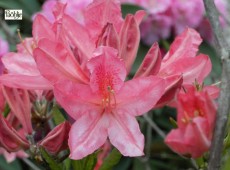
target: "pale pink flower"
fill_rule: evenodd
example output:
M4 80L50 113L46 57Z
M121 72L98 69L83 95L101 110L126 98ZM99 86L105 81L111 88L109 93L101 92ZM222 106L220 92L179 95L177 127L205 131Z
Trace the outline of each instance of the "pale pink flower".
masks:
M176 35L180 34L186 27L190 27L195 28L199 25L202 20L204 14L203 5L203 1L201 0L194 0L190 1L184 0L172 0L172 5L170 8L172 13L173 25L174 30Z
M6 41L0 37L0 58L6 53L9 51L9 46L7 42L8 41Z
M12 162L17 158L26 158L28 157L28 153L27 155L23 150L20 150L16 152L9 152L4 149L5 148L0 147L0 154L2 154L5 158L7 162L7 163L11 163Z
M158 14L158 15L151 14L147 16L149 17L144 18L144 19L140 26L141 32L141 37L144 43L150 45L154 42L156 42L162 39L167 39L171 34L171 29L173 22L173 21L170 16Z
M135 117L143 114L151 109L153 105L157 102L164 91L164 80L157 77L151 76L142 78L138 78L125 82L126 72L124 63L117 58L118 55L116 50L110 47L105 47L101 46L95 51L94 56L86 65L90 72L90 82L88 85L80 84L67 80L55 84L54 92L57 100L64 108L76 121L71 127L69 140L70 154L70 159L80 159L95 151L105 143L108 136L111 143L125 156L139 156L143 155L144 137L140 131L138 124Z
M42 14L47 19L51 22L53 22L55 21L55 17L52 10L56 5L59 1L60 2L68 5L66 5L65 13L69 15L74 19L79 22L82 23L84 23L84 19L83 14L84 8L94 0L59 0L48 0L43 4L41 12L36 13L33 17L33 19L35 18L37 14Z
M179 154L190 157L196 158L201 156L209 150L213 133L215 118L217 108L216 107L215 103L214 103L206 90L198 90L193 85L193 88L189 88L183 93L178 93L177 98L178 105L177 106L178 115L177 116L177 122L178 128L171 131L167 136L165 140L166 144L174 151Z
M3 72L4 67L2 63L2 59L1 59L3 55L7 53L9 50L9 46L7 42L8 41L3 40L0 36L0 74L4 73Z

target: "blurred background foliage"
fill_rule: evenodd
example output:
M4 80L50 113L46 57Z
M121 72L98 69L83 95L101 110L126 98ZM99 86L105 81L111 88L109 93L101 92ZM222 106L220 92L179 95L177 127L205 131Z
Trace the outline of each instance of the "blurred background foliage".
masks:
M122 157L119 163L115 166L114 170L182 170L195 169L191 162L189 158L179 156L171 151L164 143L164 141L161 136L154 131L146 120L146 119L142 117L138 117L142 132L145 134L146 143L145 152L146 156L136 158ZM26 37L31 36L32 26L32 22L31 18L33 14L40 10L42 5L45 2L41 0L0 0L1 18L0 35L9 42L11 51L15 50L16 45L19 41L16 31L19 27L22 37ZM165 107L160 109L152 111L148 115L162 131L166 134L173 128L173 124L169 120L170 117L176 120L176 110L168 107ZM206 81L205 83L210 84L218 81L221 73L221 68L220 61L216 55L214 48L209 44L204 41L200 48L200 52L204 53L209 55L212 61L213 65L212 73ZM0 156L0 170L10 170L35 169L27 164L33 164L33 160L24 160L16 159L13 163L8 164L3 156ZM23 9L23 20L15 21L8 21L5 23L3 19L3 9ZM139 47L138 56L133 66L131 74L134 74L144 57L150 47L145 45L141 42ZM141 8L131 5L122 5L122 12L124 17L128 13L134 13ZM160 46L167 51L169 46L174 38L172 37L167 40L163 40L159 42ZM224 170L230 170L230 161L229 152L226 152L226 157L224 158L227 162L223 169Z

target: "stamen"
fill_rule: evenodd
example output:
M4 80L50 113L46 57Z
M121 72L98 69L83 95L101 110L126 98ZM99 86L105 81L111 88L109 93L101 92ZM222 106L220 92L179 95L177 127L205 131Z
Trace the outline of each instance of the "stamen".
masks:
M23 41L22 37L20 33L20 29L17 29L17 33L21 43L25 49L28 53L29 54L32 56L31 52L29 50L24 43L24 39Z
M199 116L199 112L200 111L196 110L195 109L194 114L195 117Z

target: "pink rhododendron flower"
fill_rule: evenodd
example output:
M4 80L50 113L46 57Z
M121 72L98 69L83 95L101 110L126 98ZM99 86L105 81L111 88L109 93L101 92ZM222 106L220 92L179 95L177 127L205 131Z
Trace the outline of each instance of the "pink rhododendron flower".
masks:
M186 1L182 0L172 0L172 5L170 8L172 12L173 27L176 35L180 34L187 26L189 27L196 28L200 23L203 17L204 12L203 7L203 1L201 0Z
M80 159L93 152L104 144L109 136L109 138L111 143L125 156L143 156L144 138L140 131L138 124L134 116L141 115L150 110L164 92L164 80L157 77L149 76L150 77L138 78L125 82L126 72L124 63L118 59L118 55L116 50L110 47L105 47L101 46L95 51L94 56L86 65L90 72L90 81L89 85L80 84L67 80L55 84L54 92L57 100L64 108L76 121L72 126L69 136L70 158L75 159Z
M127 71L129 72L135 59L140 39L140 35L138 26L144 14L144 11L139 11L134 15L129 15L123 20L121 15L120 6L118 1L110 1L98 0L88 6L84 12L86 26L84 26L72 19L70 16L63 14L62 18L53 24L53 25L40 15L38 15L35 19L33 27L33 35L38 47L35 49L34 53L38 67L42 75L53 83L63 79L69 79L87 84L89 81L89 73L85 66L87 62L92 56L93 52L97 46L106 45L115 48L119 51L119 58L123 59L126 65ZM60 51L57 53L56 48ZM59 27L56 29L53 27ZM60 41L64 39L66 41ZM47 31L40 31L45 30Z
M12 52L6 54L2 57L2 61L7 71L5 72L8 74L4 74L0 76L0 82L5 85L10 87L37 90L38 89L52 89L52 87L50 83L43 77L41 75L38 69L33 56L33 49L35 45L32 39L30 38L26 38L21 44L17 45L18 53Z
M204 89L200 91L193 86L193 88L187 88L185 93L178 93L177 98L178 105L177 106L178 115L177 116L177 120L178 128L171 131L167 136L165 140L166 144L174 151L178 153L186 156L190 156L194 158L200 157L205 152L210 148L213 131L216 112L217 109L215 104L212 100L207 91Z

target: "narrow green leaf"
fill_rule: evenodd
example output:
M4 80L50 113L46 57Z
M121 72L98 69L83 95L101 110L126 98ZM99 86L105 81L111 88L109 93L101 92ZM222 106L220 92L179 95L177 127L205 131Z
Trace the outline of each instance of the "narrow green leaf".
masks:
M66 170L70 170L71 166L71 160L68 158L64 160L64 169Z
M6 117L7 117L10 112L10 108L8 104L6 104L3 112L3 116Z
M134 5L130 4L125 4L121 6L122 14L123 17L127 16L125 15L132 13L130 14L135 14L138 10L142 10L144 9L139 6Z
M172 127L177 128L178 127L177 123L175 119L171 117L169 117L170 123L174 126Z
M115 147L106 159L105 159L102 165L99 170L112 170L112 169L120 160L122 156L120 152L119 152Z
M41 149L41 153L44 160L48 163L51 170L62 170L62 169L61 165L56 162L45 150L46 149L41 148L40 151Z
M97 160L97 154L100 152L96 152L80 160L72 160L72 165L74 170L93 170L96 164Z
M55 125L56 124L57 125L65 121L66 119L65 118L59 109L57 105L55 105L52 109L52 113Z

